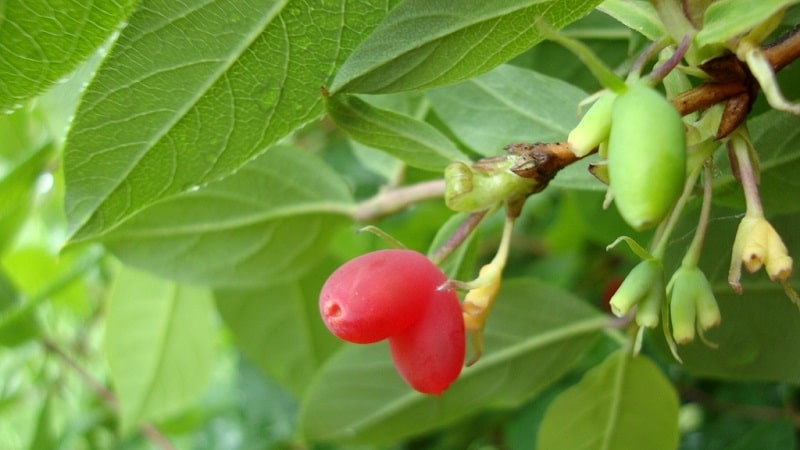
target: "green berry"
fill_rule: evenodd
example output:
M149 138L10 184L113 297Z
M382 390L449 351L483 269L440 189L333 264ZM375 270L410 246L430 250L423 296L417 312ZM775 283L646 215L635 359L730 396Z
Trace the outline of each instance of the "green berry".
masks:
M680 196L685 181L686 147L683 122L677 111L659 92L644 84L636 84L623 93L614 101L608 151L608 164L610 184L618 210L627 223L637 230L647 229L661 222Z

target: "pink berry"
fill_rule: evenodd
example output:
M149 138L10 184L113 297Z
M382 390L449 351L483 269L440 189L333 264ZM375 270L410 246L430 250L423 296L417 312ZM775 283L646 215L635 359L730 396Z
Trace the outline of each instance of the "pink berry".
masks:
M391 249L377 251L362 255L346 263L333 272L322 287L319 300L320 313L328 329L339 338L354 343L365 344L379 341L403 331L420 319L434 291L447 280L446 275L440 270L423 254L410 250Z
M460 303L455 291L434 291L423 317L415 324L403 332L389 337L390 351L396 367L401 376L411 387L420 392L428 394L439 395L459 376L464 362L465 352L465 332Z

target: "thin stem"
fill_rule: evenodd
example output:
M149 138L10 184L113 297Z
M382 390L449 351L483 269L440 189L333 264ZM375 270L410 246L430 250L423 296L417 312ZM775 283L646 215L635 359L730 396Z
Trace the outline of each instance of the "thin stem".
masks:
M451 255L469 236L473 232L488 213L489 209L477 212L471 214L467 218L447 241L434 251L430 258L434 264L439 265Z
M46 337L41 339L41 343L48 352L56 356L60 359L68 366L74 370L78 375L89 387L106 405L111 410L117 412L119 408L117 397L98 380L87 371L73 358L68 354L53 341ZM165 450L174 450L174 446L169 441L155 426L149 423L145 423L140 426L140 430L144 436L159 448Z
M353 214L354 219L359 222L368 222L391 214L399 211L415 203L426 200L443 197L445 189L445 182L442 178L402 187L387 189L382 191L370 198L361 202L357 205Z
M692 40L692 35L686 35L681 41L679 45L675 51L668 59L658 66L654 68L648 76L648 77L652 86L658 83L665 77L678 65L685 55Z
M628 81L634 81L640 77L645 65L650 61L672 41L668 36L664 36L652 42L637 56L632 65L629 72Z
M694 236L689 248L682 261L682 265L689 267L693 267L698 264L710 217L711 204L713 189L713 175L710 160L705 164L704 179L703 201L697 228Z
M687 177L682 194L672 209L663 227L659 231L655 239L652 253L655 258L662 259L665 253L667 244L672 233L685 206L692 194L696 182L700 172L701 167L698 167Z
M515 221L515 217L507 215L505 219L501 241L498 250L490 264L498 270L502 270L507 262L513 232L513 228Z
M740 183L742 184L746 202L746 214L750 215L754 214L763 215L763 209L758 189L756 177L749 150L749 144L747 139L740 130L733 135L729 142L737 161Z

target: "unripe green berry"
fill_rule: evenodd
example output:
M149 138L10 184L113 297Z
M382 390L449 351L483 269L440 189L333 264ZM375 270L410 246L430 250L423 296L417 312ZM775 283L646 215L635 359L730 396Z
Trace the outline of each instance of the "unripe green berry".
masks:
M644 84L635 84L615 99L612 111L612 124L609 137L608 162L610 184L618 210L627 223L637 230L649 228L661 222L680 196L685 181L686 147L683 121L675 109L659 92Z

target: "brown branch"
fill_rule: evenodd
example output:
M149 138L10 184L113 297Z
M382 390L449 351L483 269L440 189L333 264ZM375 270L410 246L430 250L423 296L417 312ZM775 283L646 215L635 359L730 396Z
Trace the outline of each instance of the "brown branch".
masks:
M374 220L399 211L414 203L425 200L442 197L445 189L445 183L443 179L439 179L402 187L383 190L374 196L358 204L353 215L354 219L359 222L366 222Z
M735 54L727 54L704 63L701 68L713 78L711 80L680 94L672 99L673 106L683 115L706 109L713 105L730 99L738 95L752 92L754 85L757 89L757 84L745 63L737 59ZM776 73L800 57L800 24L764 48L764 54Z

